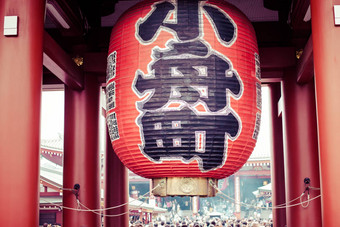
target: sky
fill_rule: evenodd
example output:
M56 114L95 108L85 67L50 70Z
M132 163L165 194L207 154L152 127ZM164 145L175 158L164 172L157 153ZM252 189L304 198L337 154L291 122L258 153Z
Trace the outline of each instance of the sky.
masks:
M270 112L270 106L269 101L270 103L269 94L269 88L266 86L262 86L262 109L261 118L260 131L259 133L257 142L253 152L253 155L250 157L260 157L258 156L265 157L270 157L271 143L270 130L270 120L269 116Z
M42 98L41 121L41 139L54 139L59 137L59 134L63 135L64 129L64 91L44 91L42 94Z

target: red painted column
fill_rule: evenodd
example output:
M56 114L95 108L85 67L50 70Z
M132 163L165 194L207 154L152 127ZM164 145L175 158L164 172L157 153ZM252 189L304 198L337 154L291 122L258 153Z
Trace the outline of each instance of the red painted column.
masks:
M106 159L105 169L106 167L105 176L105 207L113 207L122 204L127 204L129 200L129 196L128 194L129 190L128 181L128 170L121 162L118 157L113 150L110 138L107 133ZM109 216L105 217L105 227L125 226L129 226L129 222L128 205L106 211L106 215L112 215L112 217Z
M241 219L241 198L240 193L241 195L240 186L240 178L236 173L234 176L234 184L235 200L235 211L234 215L239 219Z
M58 211L57 213L56 211L56 223L60 223L61 225L62 221L62 211Z
M75 184L80 184L79 197L79 201L90 209L100 209L100 190L99 161L99 141L98 137L99 123L99 101L100 87L96 77L92 75L85 75L84 90L78 91L65 87L65 121L64 144L64 177L63 184L64 188L73 188ZM67 209L63 209L63 227L69 227L78 226L87 227L100 226L100 216L91 212L74 211ZM67 207L77 208L76 196L69 191L64 191L63 196L63 205Z
M281 89L279 83L274 83L270 85L271 118L271 130L272 144L273 148L271 154L271 172L272 194L272 201L273 207L285 203L285 185L284 164L283 145L282 122L282 115L279 116L278 103L281 97ZM279 209L273 209L273 220L274 226L281 227L285 227L286 223L286 209L283 208Z
M283 123L284 145L284 149L286 188L286 201L290 201L300 196L305 191L304 178L309 177L311 180L311 186L318 188L320 184L319 173L318 147L317 136L317 127L314 88L314 82L310 80L309 84L299 85L296 82L295 72L291 72L287 73L282 85L284 109L282 115ZM286 209L287 222L287 226L301 226L318 227L322 226L321 219L321 205L320 198L310 202L309 206L306 209L301 206L297 206ZM310 195L312 198L320 194L321 192L313 190Z
M313 51L314 55L314 67L317 101L318 129L320 161L321 187L322 201L322 208L323 226L331 227L336 226L340 226L340 220L338 215L340 208L340 197L338 196L337 189L340 188L339 173L339 166L340 154L339 150L340 108L340 79L339 75L340 69L340 27L334 25L334 21L333 4L340 4L340 1L328 0L319 1L317 0L311 0L312 24Z
M0 0L0 7L0 109L0 226L38 226L39 192L40 128L40 110L42 85L43 53L43 32L45 1L41 0L34 0L30 1L20 0L15 1L11 0ZM3 32L4 28L4 16L18 16L18 35L11 37L5 37Z
M192 199L192 206L193 216L197 216L199 208L199 198L200 200L199 196L193 196Z

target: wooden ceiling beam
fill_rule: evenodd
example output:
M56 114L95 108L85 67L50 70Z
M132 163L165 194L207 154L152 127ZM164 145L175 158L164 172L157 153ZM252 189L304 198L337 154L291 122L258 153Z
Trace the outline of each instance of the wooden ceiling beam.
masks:
M45 31L44 35L43 54L43 65L49 70L66 85L71 88L77 90L83 89L84 85L84 81L83 72L74 62L70 56L59 46L57 42L55 42L51 36Z
M82 36L85 30L83 18L80 12L79 6L77 5L76 1L62 0L46 0L46 14L53 22L59 29L61 33L65 36Z
M273 82L277 82L282 79L284 74L283 71L288 68L296 67L295 47L264 47L259 49L261 69L261 76L264 83ZM84 72L96 74L102 80L101 82L105 83L106 67L107 53L85 53L84 58Z
M285 69L294 67L296 66L295 47L264 47L259 49L260 60L261 70L261 77L263 83L278 82L283 79Z
M303 53L300 58L298 62L297 69L297 82L300 83L306 83L310 81L314 76L314 71L313 52L313 45L312 36L310 36L310 37L306 44L304 48Z
M295 48L293 47L265 47L259 49L260 60L261 66L261 70L268 71L277 69L281 69L293 67L296 65Z
M310 1L308 0L294 0L292 4L292 7L290 17L290 24L294 30L310 30L310 18L306 17L307 12L310 5Z

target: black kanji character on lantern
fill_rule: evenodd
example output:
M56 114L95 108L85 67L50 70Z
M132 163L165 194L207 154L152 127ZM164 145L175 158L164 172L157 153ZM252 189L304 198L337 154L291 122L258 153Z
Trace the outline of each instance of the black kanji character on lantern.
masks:
M137 35L140 37L141 41L150 42L161 28L174 31L179 41L186 41L198 38L201 34L200 29L200 25L199 2L204 0L178 0L177 2L176 23L171 22L165 23L171 11L175 10L175 6L171 3L166 1L157 3L153 5L154 10L149 14L145 20L138 22L137 30ZM217 31L216 32L221 41L229 44L235 37L236 30L235 25L229 17L217 8L210 5L204 5L203 8L207 13L207 15L213 22Z
M155 74L149 77L145 77L142 73L138 74L135 84L137 91L141 94L148 90L154 90L152 97L141 107L145 110L150 111L158 109L162 107L172 99L172 94L174 91L180 94L180 99L190 104L196 103L199 99L205 102L210 110L214 112L225 108L227 104L227 91L238 98L241 92L241 85L236 71L232 69L229 61L217 55L213 52L204 57L194 55L198 52L205 53L201 50L203 45L192 45L190 43L182 46L174 45L169 52L162 53L156 52L155 55L165 55L167 58L161 58L150 65L150 70ZM178 57L168 58L174 53L183 53L183 49L187 49L186 53L192 55L192 58L182 58ZM204 97L195 87L203 87L207 87L207 93Z
M199 10L205 10L207 16L211 20L220 41L229 44L235 39L236 26L227 15L214 6L208 4L200 6L200 0L178 0L176 8L172 3L165 1L153 4L153 9L144 19L137 22L137 32L136 36L140 42L152 42L161 29L165 29L176 35L176 40L169 40L164 50L154 46L152 53L153 61L148 64L148 74L144 75L141 71L137 71L133 87L138 95L142 96L147 92L151 92L146 100L137 107L142 113L137 121L142 133L142 141L141 150L150 160L157 161L172 158L188 161L195 159L199 160L201 170L208 171L222 166L226 158L227 140L236 138L241 128L241 123L236 114L230 109L228 101L230 96L238 98L242 95L242 83L236 71L228 58L213 50L201 37L200 16ZM200 115L194 107L198 103L204 103L208 112ZM182 103L180 107L173 109L166 107L170 103ZM169 22L170 13L174 13L175 22Z
M222 165L224 161L225 141L226 133L230 138L234 138L237 134L239 129L238 121L233 114L221 115L213 115L199 116L189 109L185 107L180 111L148 112L140 119L143 126L143 132L145 140L144 149L144 153L155 161L158 161L163 158L180 158L186 161L196 157L200 158L200 164L202 169L206 171L210 170ZM202 138L197 138L197 132L201 132ZM155 131L160 131L156 135ZM197 143L203 143L200 145Z
M167 17L170 11L174 10L174 5L169 2L165 2L157 3L153 6L155 8L151 15L143 22L139 25L139 29L138 34L142 40L146 41L150 41L161 27L170 29L176 32L179 39L183 41L193 39L199 37L199 25L198 4L199 0L183 0L178 2L177 7L177 23L164 23L164 21Z

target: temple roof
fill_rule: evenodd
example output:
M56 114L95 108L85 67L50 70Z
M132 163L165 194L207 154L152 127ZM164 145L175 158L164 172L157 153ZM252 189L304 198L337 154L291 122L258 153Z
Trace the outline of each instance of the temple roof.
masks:
M48 159L41 155L40 158L40 174L41 180L45 182L46 183L51 184L55 189L59 189L62 188L63 182L63 167L49 160Z

